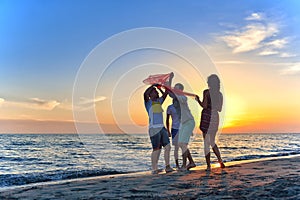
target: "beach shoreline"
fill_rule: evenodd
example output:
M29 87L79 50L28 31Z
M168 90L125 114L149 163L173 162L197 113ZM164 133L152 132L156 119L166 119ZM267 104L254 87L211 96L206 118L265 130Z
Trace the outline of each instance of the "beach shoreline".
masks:
M3 199L118 199L122 198L147 199L159 199L163 198L176 199L195 199L199 198L204 199L271 199L300 199L300 155L242 161L228 162L225 169L221 169L215 166L209 173L204 170L205 166L200 166L192 170L185 172L180 172L176 171L168 174L163 173L156 175L151 175L151 171L123 174L102 176L51 182L26 185L7 188L0 190L0 198Z

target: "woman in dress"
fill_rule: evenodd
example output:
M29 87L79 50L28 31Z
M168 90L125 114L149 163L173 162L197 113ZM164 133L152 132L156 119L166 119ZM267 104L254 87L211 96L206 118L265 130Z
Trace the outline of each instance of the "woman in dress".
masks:
M203 133L204 145L204 150L207 166L207 170L210 170L211 166L210 161L210 146L212 147L213 151L217 157L221 168L226 168L221 158L221 155L218 147L215 141L215 137L218 130L219 122L219 114L222 110L223 100L223 96L220 90L220 80L218 76L214 74L209 76L207 81L209 89L203 90L203 101L200 101L199 96L196 96L196 100L203 109L201 115L200 129Z

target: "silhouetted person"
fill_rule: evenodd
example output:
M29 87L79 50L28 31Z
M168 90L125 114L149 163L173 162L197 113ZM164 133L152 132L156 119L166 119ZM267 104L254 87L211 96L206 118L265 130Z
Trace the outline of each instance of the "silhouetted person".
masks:
M161 89L158 84L155 85L151 85L144 93L144 99L145 107L147 111L149 118L149 134L152 145L153 150L151 155L152 169L153 169L152 173L157 175L158 171L158 162L162 147L164 147L164 155L166 167L164 171L169 172L173 171L169 164L170 158L170 152L171 148L168 133L164 126L162 105L164 101L168 94L168 92ZM172 73L169 80L170 85L174 74ZM162 94L159 98L159 94L155 88L159 89Z
M203 109L201 115L200 130L202 131L204 140L204 150L207 166L207 170L210 170L211 166L210 161L210 146L212 147L213 151L217 157L221 168L226 168L221 158L221 155L218 147L215 141L215 137L218 130L219 122L219 114L222 110L223 100L223 96L220 90L220 80L217 75L213 74L208 77L207 82L209 89L203 90L203 99L202 103L197 95L196 100Z
M175 98L176 98L179 103L180 107L180 124L178 140L178 144L182 151L182 158L183 160L181 170L187 170L196 166L193 159L189 149L188 145L190 138L193 134L193 132L195 125L194 117L192 115L187 102L187 97L182 93L184 89L184 87L181 83L177 83L176 85L175 83L174 89L175 95L174 93L170 93L170 97ZM187 159L189 160L189 164L187 166ZM177 94L176 91L180 91Z
M173 98L173 100L172 104L168 106L167 110L166 127L169 134L169 137L172 136L172 144L175 148L174 149L174 156L177 170L178 169L179 169L178 151L179 151L178 141L180 122L180 106L178 100L175 98ZM170 128L170 125L170 119L172 119L172 124Z

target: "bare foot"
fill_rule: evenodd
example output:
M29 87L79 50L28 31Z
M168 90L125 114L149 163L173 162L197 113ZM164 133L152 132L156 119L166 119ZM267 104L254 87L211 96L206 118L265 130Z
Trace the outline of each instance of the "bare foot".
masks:
M187 167L185 166L181 166L179 169L179 171L187 171Z
M211 171L211 167L210 166L206 166L208 167L204 170L207 171Z
M166 173L168 173L173 171L175 170L171 167L169 166L171 165L167 165L165 169Z
M221 168L225 168L225 166L223 162L220 162L220 166Z
M196 164L194 163L190 163L187 165L187 169L188 171L191 167L192 168L196 167Z

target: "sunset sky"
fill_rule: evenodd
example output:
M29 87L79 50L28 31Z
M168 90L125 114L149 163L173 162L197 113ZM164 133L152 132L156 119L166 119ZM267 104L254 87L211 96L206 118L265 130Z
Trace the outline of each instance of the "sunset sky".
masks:
M225 100L223 113L224 119L222 133L276 133L289 132L300 133L300 1L294 0L284 1L280 0L224 1L219 0L187 1L117 1L50 0L42 1L0 0L0 133L76 133L73 114L74 109L85 112L94 108L103 130L107 132L146 133L148 118L143 103L142 95L147 86L142 83L143 78L155 73L168 73L173 70L175 74L174 82L182 82L187 85L186 90L198 94L202 99L202 91L207 87L205 77L197 76L178 60L164 52L146 50L122 56L109 67L99 82L93 99L81 97L79 107L72 107L73 88L80 67L86 58L100 43L117 34L131 29L147 27L157 27L169 29L185 34L199 43L210 58L222 81L222 89ZM190 106L198 127L200 109L193 99L189 99ZM87 119L79 123L88 126L91 122ZM165 111L170 102L169 98L164 106ZM165 63L157 63L164 59ZM145 64L139 68L134 67Z

